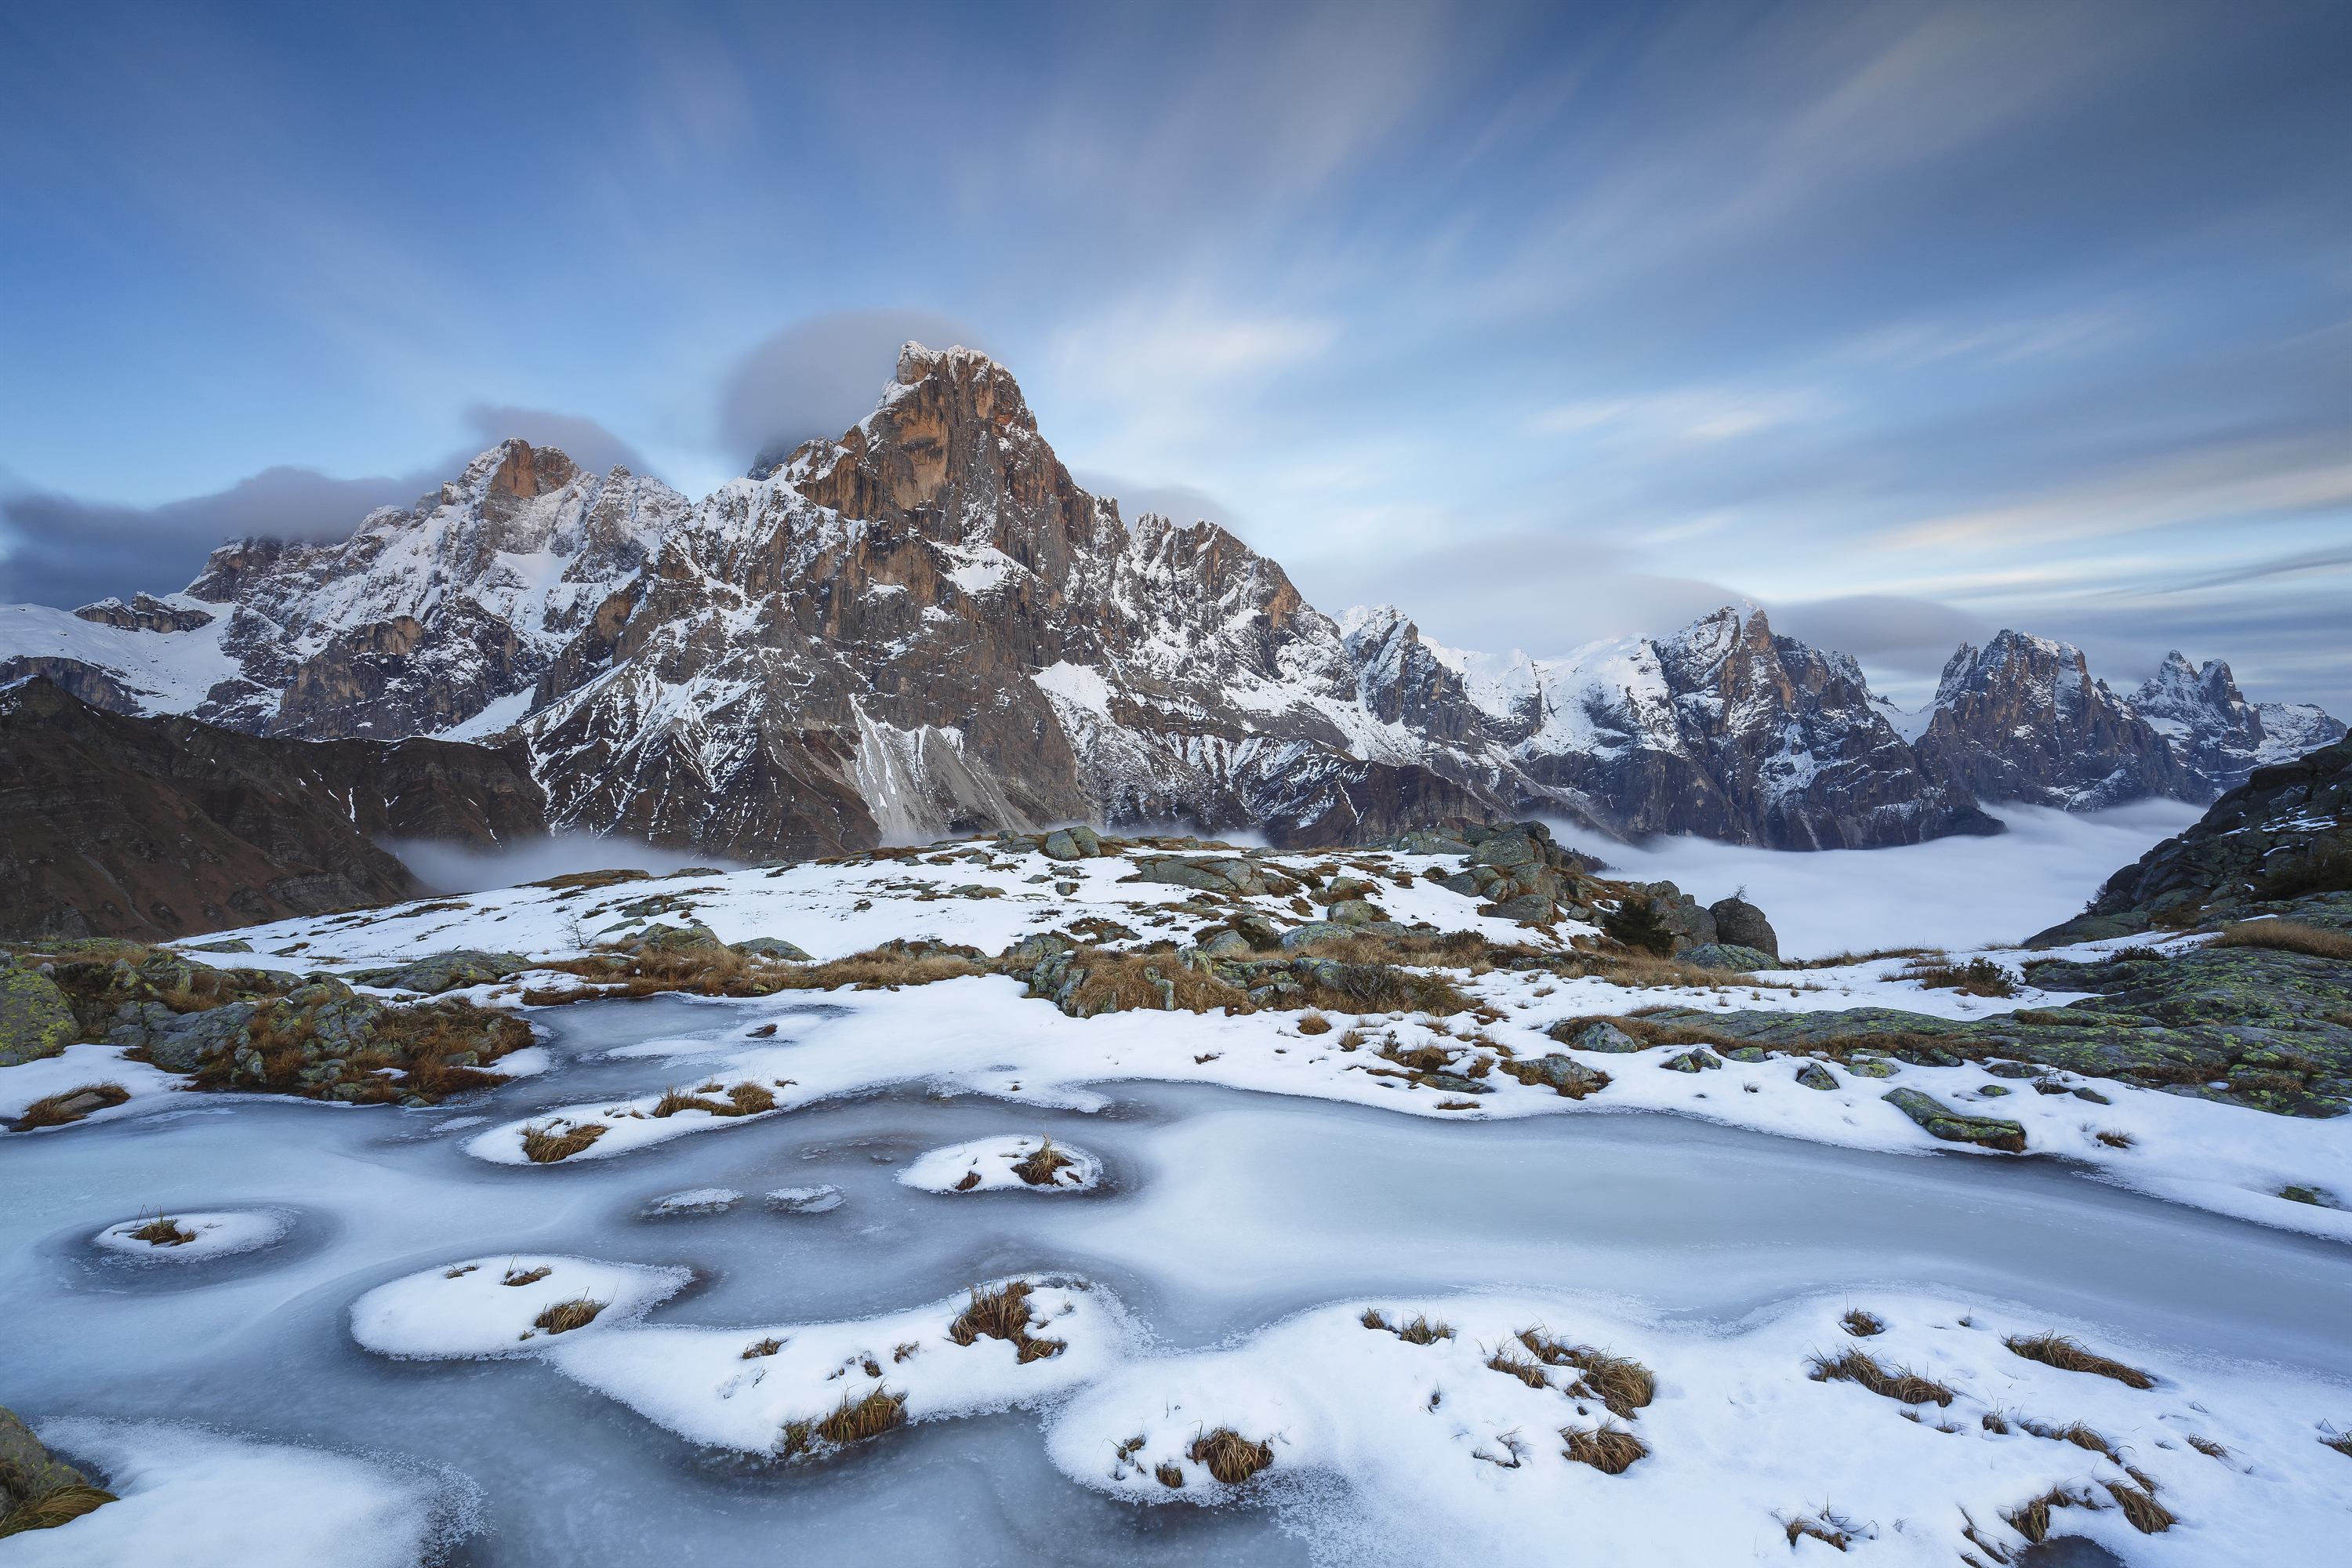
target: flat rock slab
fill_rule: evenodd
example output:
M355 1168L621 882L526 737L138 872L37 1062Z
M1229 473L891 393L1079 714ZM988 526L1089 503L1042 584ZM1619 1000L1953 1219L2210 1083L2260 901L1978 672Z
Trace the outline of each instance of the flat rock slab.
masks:
M2023 1152L2026 1147L2024 1129L2021 1123L2004 1119L1976 1117L1955 1111L1921 1091L1899 1087L1881 1096L1937 1140L1966 1142L2002 1152Z

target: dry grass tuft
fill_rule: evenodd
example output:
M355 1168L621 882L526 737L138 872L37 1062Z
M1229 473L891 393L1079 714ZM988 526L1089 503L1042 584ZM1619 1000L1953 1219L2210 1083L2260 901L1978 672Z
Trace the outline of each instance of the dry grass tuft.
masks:
M1869 1311L1853 1308L1843 1314L1840 1321L1842 1325L1849 1334L1858 1337L1870 1337L1883 1332L1886 1326L1884 1321Z
M16 1131L23 1131L43 1127L68 1125L81 1120L95 1110L122 1104L131 1098L129 1091L115 1082L86 1084L32 1102L16 1117Z
M981 1173L975 1170L967 1173L954 1186L952 1190L960 1192L971 1191L980 1185L982 1179Z
M2128 1149L2136 1146L2137 1139L2129 1132L2115 1130L2102 1130L2095 1133L2096 1141L2105 1146L2120 1149Z
M1184 1473L1181 1466L1171 1461L1162 1461L1156 1466L1154 1471L1155 1478L1164 1486L1173 1489L1181 1489L1184 1484Z
M1367 1308L1361 1315L1360 1320L1366 1329L1394 1331L1377 1308Z
M748 1360L774 1355L782 1347L782 1342L773 1336L761 1340L746 1348L741 1353L740 1359Z
M2061 1370L2096 1373L2120 1382L2132 1388L2144 1390L2153 1387L2156 1380L2148 1373L2089 1351L2066 1336L2046 1333L2034 1336L2011 1336L2003 1341L2009 1349L2020 1356Z
M1490 1355L1485 1364L1490 1369L1516 1377L1531 1389L1545 1389L1551 1386L1549 1375L1543 1367L1532 1363L1519 1360L1510 1354L1509 1347L1506 1346Z
M187 1244L196 1239L196 1233L182 1229L173 1218L159 1215L142 1227L130 1233L130 1238L159 1246L175 1246Z
M2010 1422L2002 1412L1988 1410L1980 1417L1980 1428L1998 1435L2009 1435L2011 1430Z
M2051 1510L2057 1508L2078 1507L2094 1510L2099 1506L2087 1491L2073 1494L2062 1485L2001 1515L2005 1521L2030 1542L2038 1544L2048 1538Z
M2229 1452L2223 1445L2198 1435L2185 1435L2185 1439L2192 1448L2202 1454L2226 1462L2230 1457Z
M529 1285L550 1276L552 1272L551 1267L542 1266L528 1271L520 1270L509 1265L501 1280L501 1284L511 1287L520 1287Z
M1055 1148L1049 1137L1042 1139L1039 1148L1025 1159L1012 1167L1012 1172L1028 1185L1041 1186L1053 1184L1057 1171L1076 1165L1077 1162Z
M2112 1446L2104 1436L2079 1420L2062 1427L2053 1427L2022 1419L2019 1426L2032 1435L2047 1439L2066 1442L2078 1447L2115 1459Z
M832 1444L845 1446L872 1438L903 1423L906 1398L879 1388L854 1404L845 1393L839 1406L814 1427L814 1435Z
M1299 1033L1305 1036L1318 1036L1329 1032L1332 1027L1330 1021L1318 1013L1308 1013L1298 1020L1297 1026Z
M2352 1458L2352 1432L2335 1432L2332 1428L2318 1440L2325 1446Z
M1272 1465L1274 1458L1269 1442L1250 1442L1231 1427L1222 1426L1195 1439L1187 1457L1205 1466L1216 1480L1228 1485L1240 1485Z
M556 1163L583 1151L608 1130L603 1123L588 1122L575 1125L558 1132L552 1124L546 1126L527 1126L521 1130L521 1139L526 1158L533 1163Z
M2147 1492L2126 1484L2106 1481L2102 1483L2121 1508L2127 1521L2142 1534L2166 1532L2178 1520L2176 1516Z
M541 1311L533 1321L534 1326L552 1335L578 1329L593 1321L609 1303L598 1301L584 1297L552 1304Z
M1621 1474L1650 1452L1645 1444L1633 1434L1605 1420L1592 1427L1563 1427L1559 1434L1566 1443L1565 1457L1572 1461L1587 1464L1608 1475Z
M1908 1405L1931 1403L1948 1407L1955 1397L1951 1388L1899 1366L1891 1372L1857 1347L1832 1359L1816 1353L1810 1358L1814 1381L1853 1381L1874 1394Z
M86 1485L66 1485L23 1502L0 1516L0 1538L28 1531L57 1528L118 1500L114 1494Z
M958 1346L970 1346L984 1336L1013 1343L1018 1365L1051 1357L1067 1347L1065 1341L1031 1336L1032 1311L1027 1300L1034 1289L1026 1281L1014 1280L988 1294L971 1287L969 1306L948 1328L949 1338Z
M763 1086L746 1080L727 1089L724 1101L705 1097L718 1092L719 1087L715 1081L691 1092L667 1088L651 1113L655 1118L666 1118L682 1110L699 1110L722 1118L761 1113L775 1109L774 1095Z
M1925 987L1954 989L1962 994L1990 997L2013 997L2017 993L2018 974L1987 958L1979 957L1962 964L1916 963L1901 973L1899 979L1917 982Z
M1438 1339L1450 1339L1454 1337L1454 1331L1450 1325L1442 1321L1433 1323L1423 1315L1416 1315L1415 1319L1396 1331L1401 1340L1406 1342L1422 1345L1433 1344Z
M1800 1538L1810 1537L1821 1541L1844 1553L1853 1538L1853 1523L1825 1507L1815 1515L1783 1520L1788 1543L1792 1549Z
M2280 920L2264 920L2239 923L2224 929L2212 945L2261 947L2336 960L2352 960L2352 937L2297 922Z
M1654 1373L1639 1363L1589 1347L1571 1345L1551 1339L1538 1327L1521 1331L1517 1338L1539 1362L1549 1366L1572 1365L1583 1374L1570 1391L1600 1400L1614 1415L1628 1419L1636 1418L1635 1412L1652 1403L1655 1393Z

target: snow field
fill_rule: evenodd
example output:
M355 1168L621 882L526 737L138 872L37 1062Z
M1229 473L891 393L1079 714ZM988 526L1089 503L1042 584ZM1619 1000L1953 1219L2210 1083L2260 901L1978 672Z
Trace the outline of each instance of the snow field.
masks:
M352 1304L351 1333L361 1345L383 1355L406 1358L478 1358L524 1354L568 1334L611 1331L675 1293L692 1279L692 1271L554 1256L509 1255L463 1260L415 1273L370 1290ZM585 1300L603 1304L592 1322L552 1332L535 1321L561 1304Z
M173 1211L123 1221L100 1231L89 1239L100 1249L145 1261L191 1262L257 1249L274 1243L286 1234L293 1223L289 1215L273 1210L192 1212ZM135 1234L165 1221L172 1226L173 1235L144 1240ZM174 1239L178 1235L193 1237L184 1241Z
M1802 1300L1725 1331L1679 1330L1571 1297L1503 1293L1349 1302L1311 1310L1226 1347L1134 1361L1081 1391L1049 1421L1046 1447L1056 1466L1089 1485L1132 1501L1217 1501L1258 1488L1290 1497L1288 1528L1315 1536L1331 1561L1378 1563L1723 1563L1790 1561L1786 1521L1832 1512L1866 1548L1868 1562L1945 1566L1973 1547L1964 1528L2013 1553L2027 1542L2001 1516L2054 1488L2087 1489L2103 1508L2063 1510L2053 1531L2097 1538L2137 1564L2300 1562L2339 1511L2342 1458L2321 1445L2313 1391L2245 1368L2168 1363L2106 1344L2159 1379L2149 1391L2024 1360L2002 1342L2052 1326L1991 1305L1895 1291L1853 1298L1886 1324L1884 1333L1858 1340L1839 1326L1843 1299ZM1636 1360L1656 1373L1655 1401L1619 1421L1597 1400L1563 1392L1581 1374L1571 1365L1541 1366L1517 1336L1523 1330ZM1814 1381L1810 1360L1855 1349L1946 1384L1952 1403L1906 1405L1846 1381ZM1273 1467L1240 1488L1218 1485L1189 1454L1195 1438L1222 1426L1272 1447ZM1560 1429L1606 1422L1635 1434L1649 1452L1616 1476L1566 1458ZM2127 1463L2180 1520L2168 1533L2143 1536L2128 1526L2102 1483L2138 1486ZM1370 1306L1393 1326L1423 1315L1453 1334L1421 1345L1360 1322ZM2080 1422L2106 1440L2103 1453L2025 1430L2027 1421L2053 1432ZM1497 1352L1545 1375L1540 1389L1486 1363ZM1343 1495L1284 1487L1319 1474L1342 1479ZM1832 1548L1801 1538L1795 1560L1829 1562ZM2224 1460L2190 1447L2190 1434L2227 1448ZM1181 1490L1157 1479L1161 1464L1181 1467Z
M1023 1191L1040 1194L1092 1190L1099 1183L1103 1164L1095 1155L1073 1145L1055 1143L1051 1146L1069 1163L1054 1169L1046 1180L1033 1184L1015 1168L1039 1155L1048 1140L1043 1135L1024 1134L967 1142L924 1152L897 1177L901 1184L929 1192Z

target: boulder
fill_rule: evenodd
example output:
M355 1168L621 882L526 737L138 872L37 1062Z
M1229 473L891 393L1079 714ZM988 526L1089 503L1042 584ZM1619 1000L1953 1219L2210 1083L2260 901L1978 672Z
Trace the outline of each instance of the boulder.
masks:
M1780 955L1776 933L1759 908L1736 896L1720 900L1707 908L1716 924L1716 942L1719 944L1759 951L1777 961Z
M733 951L740 953L795 962L814 962L813 955L791 942L772 937L758 937L730 945Z
M1807 1061L1795 1075L1795 1081L1803 1087L1818 1090L1834 1090L1840 1087L1839 1080L1817 1061Z
M1331 904L1328 910L1328 921L1349 926L1360 926L1384 921L1386 914L1375 905L1361 898L1349 898Z
M1969 1116L1953 1110L1926 1094L1914 1089L1897 1088L1881 1097L1937 1140L1967 1142L2002 1152L2023 1152L2026 1147L2024 1128L2013 1120Z
M23 1421L12 1412L0 1407L0 1513L68 1488L88 1488L89 1479L75 1468L53 1458Z
M1550 1037L1575 1049L1609 1054L1628 1054L1647 1048L1643 1043L1605 1021L1594 1021L1570 1032L1570 1026L1566 1021L1547 1031Z
M1551 899L1540 893L1528 893L1514 897L1503 902L1482 905L1477 911L1480 915L1513 921L1522 924L1549 925L1558 919L1558 909Z
M1285 950L1294 949L1321 942L1362 934L1360 928L1333 921L1307 921L1284 932L1278 940Z
M1509 831L1488 837L1476 846L1472 857L1473 863L1506 868L1542 863L1543 856L1532 837L1521 833Z
M491 983L529 967L528 961L519 954L472 950L451 950L412 962L407 965L350 972L345 977L355 984L436 994L448 990ZM647 929L637 941L654 940L654 934L672 930L657 924Z
M1200 944L1200 951L1211 958L1247 955L1255 950L1249 939L1238 931L1222 929Z
M1691 948L1678 955L1682 962L1705 969L1739 973L1778 968L1780 962L1775 955L1755 948L1717 942Z
M0 967L0 1068L59 1054L79 1033L72 1009L60 989L36 967L26 967L22 960Z
M1610 1081L1609 1074L1586 1066L1563 1054L1552 1053L1544 1056L1505 1064L1503 1069L1509 1072L1524 1085L1552 1087L1564 1096L1578 1099L1606 1087Z
M1480 1080L1444 1071L1432 1071L1417 1075L1416 1081L1426 1087L1455 1094L1483 1095L1494 1092L1493 1087Z
M225 953L251 953L256 951L249 942L240 938L209 942L186 944L188 951L204 952Z

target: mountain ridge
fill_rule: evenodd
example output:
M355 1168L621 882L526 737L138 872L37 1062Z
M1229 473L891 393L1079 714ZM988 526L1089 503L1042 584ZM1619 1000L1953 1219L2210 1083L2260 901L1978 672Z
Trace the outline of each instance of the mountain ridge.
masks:
M1276 563L1219 526L1120 511L1070 479L1005 368L973 351L907 344L874 414L697 501L621 467L593 476L555 449L506 440L410 509L381 508L341 544L226 543L183 594L62 611L0 611L0 680L44 674L101 709L179 713L255 733L305 738L510 735L526 746L552 824L750 858L822 852L980 827L1179 820L1260 829L1275 843L1349 842L1444 816L1556 815L1611 838L1679 832L1784 848L1865 847L1998 829L1979 796L2091 808L2152 793L2207 801L2295 738L2327 742L2344 729L2315 708L2246 704L2219 661L2195 672L2177 654L2142 691L2148 715L2092 677L2079 648L2012 632L1956 654L1924 721L1874 698L1854 660L1773 633L1766 616L1726 608L1667 637L1609 639L1551 660L1468 654L1427 642L1394 605L1322 615Z

